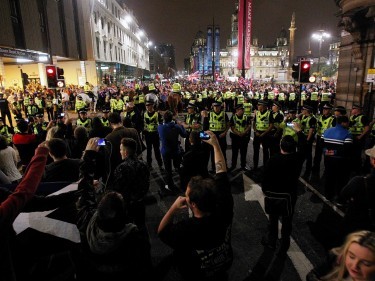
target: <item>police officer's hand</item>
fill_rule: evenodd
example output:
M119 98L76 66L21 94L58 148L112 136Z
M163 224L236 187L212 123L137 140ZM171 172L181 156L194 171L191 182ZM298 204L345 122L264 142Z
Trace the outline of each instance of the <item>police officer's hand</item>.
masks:
M208 117L208 113L207 110L203 110L202 112L201 110L201 116L205 118L206 117Z

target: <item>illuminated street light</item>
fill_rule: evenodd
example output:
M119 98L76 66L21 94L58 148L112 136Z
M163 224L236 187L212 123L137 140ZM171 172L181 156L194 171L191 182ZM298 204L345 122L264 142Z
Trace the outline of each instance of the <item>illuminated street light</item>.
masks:
M329 38L332 36L328 33L327 33L323 30L319 30L318 33L314 33L312 36L312 38L319 41L319 51L318 64L318 68L317 72L319 73L320 67L321 49L322 43L322 41L323 43L325 38Z

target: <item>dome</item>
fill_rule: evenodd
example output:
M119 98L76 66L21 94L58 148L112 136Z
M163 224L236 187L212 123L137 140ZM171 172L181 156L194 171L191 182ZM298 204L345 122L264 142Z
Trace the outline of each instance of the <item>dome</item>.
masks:
M196 39L200 39L205 37L203 32L200 30L199 30L196 35L195 38Z

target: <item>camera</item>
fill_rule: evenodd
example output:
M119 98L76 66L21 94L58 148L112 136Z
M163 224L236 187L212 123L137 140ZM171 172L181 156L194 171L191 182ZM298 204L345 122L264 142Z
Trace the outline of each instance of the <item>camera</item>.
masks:
M293 128L294 126L295 125L291 122L286 124L288 125L286 126Z
M206 133L203 131L201 131L199 136L201 136L199 137L203 140L207 140L210 139L210 135Z
M103 138L101 138L99 139L97 144L99 145L97 146L105 146L106 144L106 140Z

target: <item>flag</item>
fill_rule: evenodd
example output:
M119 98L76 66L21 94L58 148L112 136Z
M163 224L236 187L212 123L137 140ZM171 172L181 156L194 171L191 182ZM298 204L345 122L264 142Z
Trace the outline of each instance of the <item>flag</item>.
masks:
M80 235L75 223L76 221L76 213L75 202L60 208L48 211L24 213L20 213L14 222L13 227L16 232L16 242L21 252L18 256L22 256L23 259L18 261L20 264L20 268L24 268L25 270L34 268L34 272L29 274L47 274L47 269L45 267L46 261L50 260L52 256L60 256L64 253L69 255L73 254L79 245L80 241ZM41 183L39 187L37 193L41 195L55 195L77 189L78 183L57 183ZM57 269L54 267L58 272L68 271L67 264L57 265ZM24 274L19 272L16 274Z

